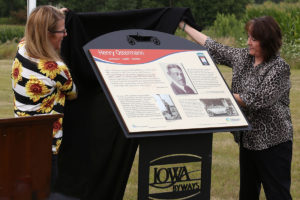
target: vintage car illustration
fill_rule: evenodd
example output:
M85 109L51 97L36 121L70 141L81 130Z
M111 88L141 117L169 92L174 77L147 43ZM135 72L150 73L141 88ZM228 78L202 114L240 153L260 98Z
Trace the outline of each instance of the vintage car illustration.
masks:
M137 33L136 35L129 35L127 36L127 40L130 45L135 45L137 41L138 42L152 42L156 45L160 45L160 41L157 37L151 36L142 36Z
M210 117L218 115L230 115L232 114L232 110L228 107L219 105L215 105L213 106L209 106L206 108L207 112Z

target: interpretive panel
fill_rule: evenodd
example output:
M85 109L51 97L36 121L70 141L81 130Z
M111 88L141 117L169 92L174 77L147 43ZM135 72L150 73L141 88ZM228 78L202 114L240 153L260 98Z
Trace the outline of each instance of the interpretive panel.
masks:
M134 133L181 130L244 127L248 127L247 121L238 106L219 71L206 50L154 49L97 49L88 49L93 59L109 93L129 133Z

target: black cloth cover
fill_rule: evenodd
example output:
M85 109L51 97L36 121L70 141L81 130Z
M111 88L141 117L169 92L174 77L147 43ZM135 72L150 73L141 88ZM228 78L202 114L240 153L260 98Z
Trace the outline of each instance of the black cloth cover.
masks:
M64 133L63 140L59 154L59 175L56 186L58 192L85 200L113 199L122 199L138 143L135 139L126 139L103 92L85 55L82 47L91 40L99 36L113 31L129 29L140 29L155 30L172 34L175 32L181 19L183 19L195 27L199 29L196 25L189 8L157 8L155 9L146 9L126 11L120 11L104 13L77 13L70 11L67 13L66 20L67 37L63 40L61 53L72 74L74 80L78 88L78 98L73 101L68 101L65 106L63 129Z

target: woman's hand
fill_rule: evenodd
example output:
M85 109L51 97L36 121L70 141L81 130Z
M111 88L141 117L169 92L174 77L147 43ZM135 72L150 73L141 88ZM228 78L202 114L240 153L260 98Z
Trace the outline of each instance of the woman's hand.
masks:
M240 97L240 95L236 93L232 94L234 95L234 97L239 105L243 107L246 107L246 105Z
M61 8L60 11L64 13L64 14L70 10L67 8Z
M184 26L185 22L183 21L182 20L179 24L179 28L182 30Z

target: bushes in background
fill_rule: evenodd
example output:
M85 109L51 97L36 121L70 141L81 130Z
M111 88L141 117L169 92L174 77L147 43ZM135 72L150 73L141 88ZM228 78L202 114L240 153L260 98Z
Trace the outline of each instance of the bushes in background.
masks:
M282 2L278 4L267 2L263 3L265 4L259 5L256 4L247 6L245 17L245 21L249 19L257 17L266 15L274 17L277 22L278 22L283 34L283 46L281 50L282 56L290 63L292 67L296 68L300 68L300 2L294 3L290 3Z
M15 56L17 48L17 43L20 39L24 37L24 26L20 25L0 25L0 59L11 59Z
M283 35L283 46L281 50L282 56L295 68L300 68L300 2L296 3L286 3L282 2L278 4L270 2L266 2L263 4L251 4L247 6L246 13L242 19L237 19L234 14L230 15L218 14L216 19L213 25L208 29L208 33L212 37L231 37L235 38L236 43L238 47L245 47L247 39L247 34L245 33L244 26L247 21L253 18L264 16L271 16L275 18L281 28Z
M15 57L17 49L17 43L13 42L9 42L8 40L8 42L1 44L0 42L0 59L13 59Z
M260 5L255 4L247 6L245 17L245 21L256 17L268 15L274 17L279 24L283 33L286 42L294 44L296 43L300 44L300 2L296 3L286 3L282 2L278 4L273 3L269 2L265 2L264 4Z
M6 41L11 41L20 40L24 35L24 26L20 25L0 25L0 42L3 43L8 42Z

